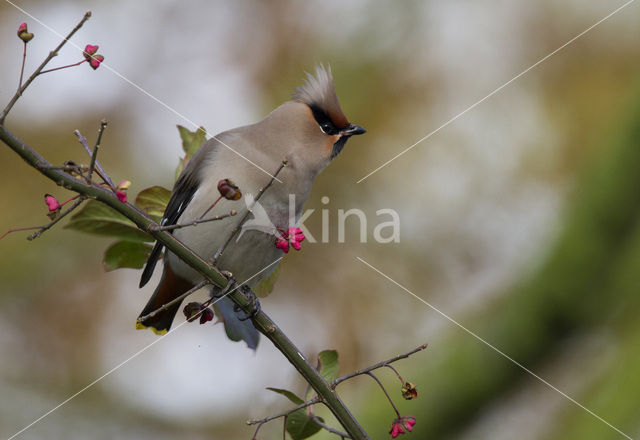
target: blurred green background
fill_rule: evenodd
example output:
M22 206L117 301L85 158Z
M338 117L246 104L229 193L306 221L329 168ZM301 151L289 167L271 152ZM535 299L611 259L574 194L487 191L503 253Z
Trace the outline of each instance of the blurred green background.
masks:
M316 237L321 235L321 209L328 211L330 241L312 244L287 257L275 291L262 305L309 357L328 347L339 350L343 374L428 342L428 350L396 364L403 376L417 384L421 396L415 401L403 401L393 372L379 374L402 412L418 419L411 439L621 439L619 433L356 260L361 257L632 438L640 437L640 87L639 5L632 4L360 184L358 180L623 4L590 0L373 2L117 1L15 2L57 32L66 34L89 8L94 15L73 40L77 45L98 44L108 66L176 111L151 99L104 66L94 72L87 65L39 77L6 120L10 129L53 162L88 161L71 132L78 128L92 141L103 116L110 120L100 158L115 180L132 180L131 194L154 184L170 186L181 149L176 124L201 123L212 133L257 121L285 99L317 61L331 64L343 110L352 121L367 128L318 179L306 207L317 210L305 224ZM138 291L138 271L103 272L101 258L110 240L58 228L29 243L22 232L0 240L0 434L5 439L157 339L152 333L135 331L133 323L155 284ZM304 383L265 339L255 353L225 339L220 326L185 325L17 437L23 438L249 439L254 431L243 422L287 409L287 400L263 389L266 385L304 391ZM0 230L46 223L44 192L65 200L68 194L30 169L9 148L0 148L3 171L0 180ZM31 72L60 38L4 1L0 5L0 102L8 102L17 84L22 45L14 33L24 20L36 37L29 45L26 72ZM373 439L385 439L394 414L370 378L358 378L338 388ZM379 244L371 239L378 209L395 209L401 217L401 243ZM367 243L360 243L357 222L349 223L346 244L337 241L337 210L358 208L368 213ZM53 62L53 66L79 61L82 53L69 45ZM261 439L281 438L281 422L272 422L261 429Z

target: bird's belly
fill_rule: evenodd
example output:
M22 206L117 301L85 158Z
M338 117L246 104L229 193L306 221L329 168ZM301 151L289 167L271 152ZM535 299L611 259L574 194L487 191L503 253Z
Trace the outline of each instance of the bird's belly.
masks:
M283 252L275 246L275 236L261 231L253 230L245 230L238 241L238 235L233 238L217 261L216 265L218 269L231 272L235 278L237 282L253 286L276 269L278 259L283 256ZM175 232L176 237L206 261L210 261L226 240L237 222L235 219L226 219L219 222L197 225L194 230L186 234L180 234L181 229ZM168 252L169 263L176 274L183 278L195 283L202 281L202 276L174 255ZM229 223L223 226L221 222Z

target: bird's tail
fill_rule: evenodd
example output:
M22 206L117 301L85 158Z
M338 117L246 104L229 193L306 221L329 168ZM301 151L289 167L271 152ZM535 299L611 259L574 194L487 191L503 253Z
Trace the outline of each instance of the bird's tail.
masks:
M153 294L139 316L138 319L158 309L178 297L185 292L194 287L192 283L178 276L173 272L168 264L165 264L161 280ZM171 326L175 316L180 307L181 301L177 303L149 318L141 322L136 320L136 329L149 329L160 336L167 333Z

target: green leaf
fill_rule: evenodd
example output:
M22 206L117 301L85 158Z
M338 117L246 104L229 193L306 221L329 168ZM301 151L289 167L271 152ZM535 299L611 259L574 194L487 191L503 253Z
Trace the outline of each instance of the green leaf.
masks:
M282 263L280 263L272 273L261 281L253 290L258 297L263 298L269 295L273 290L276 281L277 281Z
M318 360L317 369L327 382L331 382L337 378L339 370L338 353L336 350L324 350L318 354ZM306 399L309 400L315 395L315 391L310 386L306 393Z
M338 354L337 350L326 350L318 353L318 369L320 373L325 379L327 382L331 382L337 378L339 369Z
M183 126L179 125L177 127L179 131L182 142L183 149L186 154L186 157L189 158L199 149L206 139L206 130L202 126L197 129L193 132Z
M284 389L273 388L271 387L267 387L266 389L277 393L283 395L288 398L291 402L297 405L304 403L304 400L302 399L292 392Z
M80 211L71 218L65 228L99 235L112 236L128 241L141 242L153 241L152 237L143 231L137 228L135 224L124 216L108 206L95 200L89 200Z
M286 427L287 432L290 434L293 440L302 440L312 436L320 430L321 426L316 423L302 408L293 412L287 416ZM324 421L319 416L318 419L324 423Z
M112 245L106 250L103 261L106 271L111 271L120 268L128 268L139 269L143 267L150 253L152 248L149 244L127 241L118 241Z
M177 127L179 131L182 142L182 145L185 155L180 161L176 170L175 178L177 179L189 160L206 140L206 130L201 126L196 131L192 132L185 127L178 125Z
M143 190L137 195L135 202L136 206L159 222L162 217L171 196L171 191L161 186L154 186Z

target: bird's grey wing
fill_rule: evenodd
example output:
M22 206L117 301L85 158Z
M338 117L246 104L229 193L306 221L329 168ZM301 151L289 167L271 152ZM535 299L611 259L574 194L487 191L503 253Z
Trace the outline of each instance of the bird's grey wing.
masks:
M209 154L215 147L216 143L211 140L202 146L190 160L174 185L171 197L168 203L161 221L161 225L171 225L176 223L192 199L200 184L200 170L204 164L205 155ZM139 287L143 287L148 282L152 275L163 248L162 244L157 242L151 252L147 261L140 280Z

